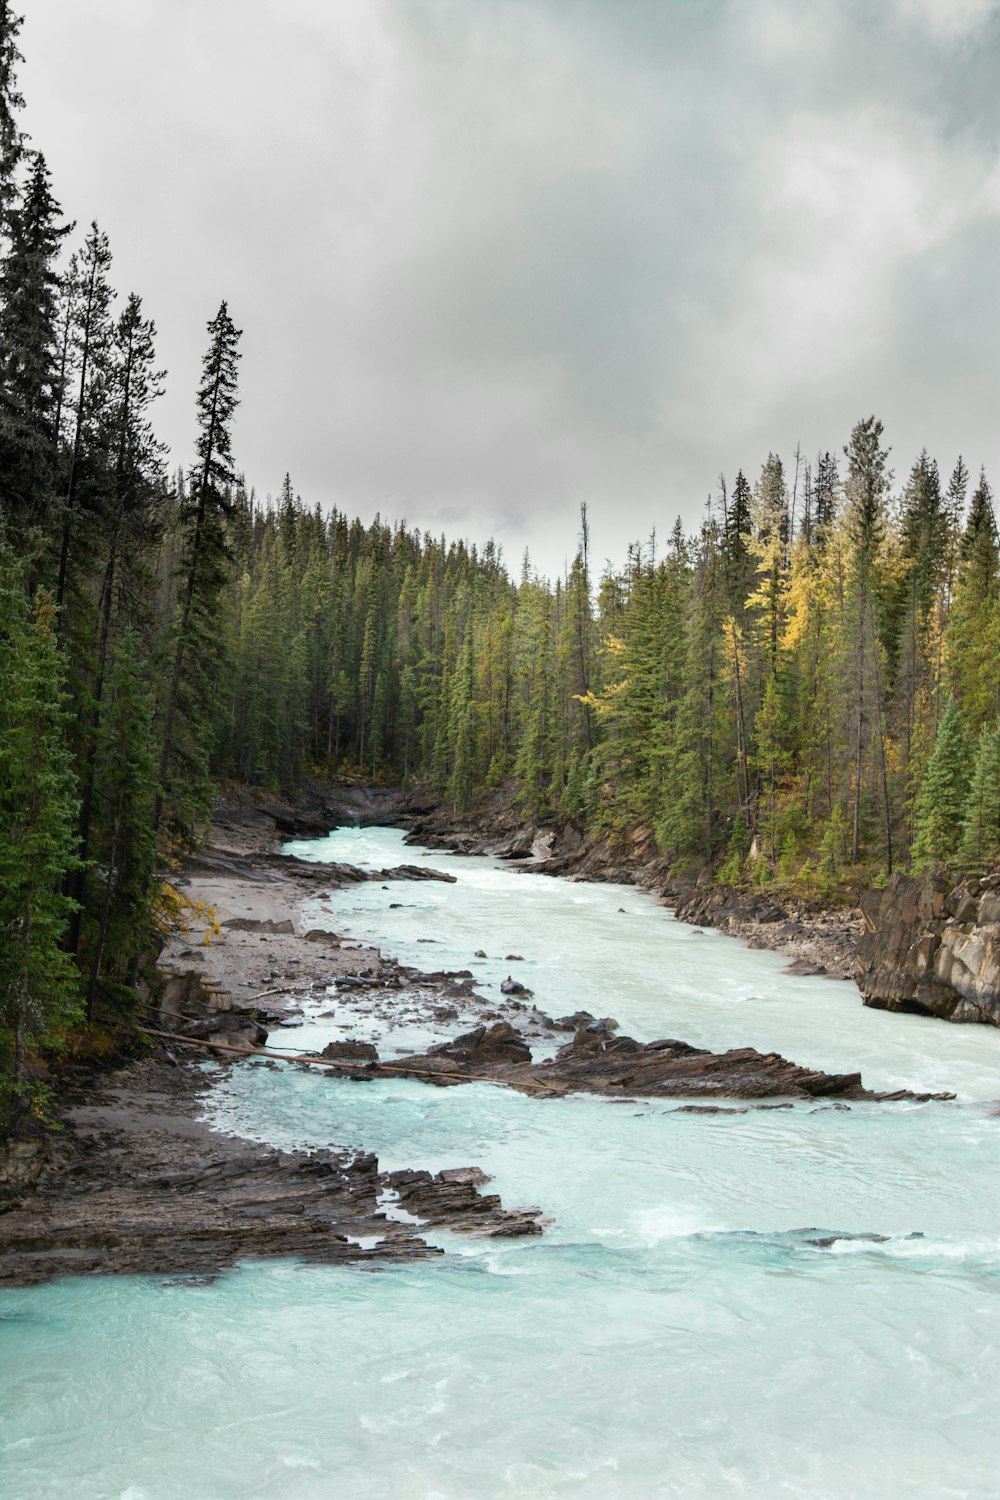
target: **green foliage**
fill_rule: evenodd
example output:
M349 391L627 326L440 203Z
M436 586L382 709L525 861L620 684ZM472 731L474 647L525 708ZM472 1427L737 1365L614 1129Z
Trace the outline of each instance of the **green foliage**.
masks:
M92 864L87 876L89 925L84 931L87 975L87 1014L92 1017L98 998L115 1002L115 1010L134 1007L128 980L142 956L150 951L153 937L149 898L158 862L153 817L157 785L155 775L157 745L152 697L142 671L139 640L134 631L124 633L112 664L101 721L95 766L96 816Z
M726 859L718 870L717 879L721 884L735 886L740 883L743 873L748 841L748 829L741 809L734 818L727 847Z
M798 842L793 830L788 830L783 838L778 866L779 879L784 883L789 884L793 882L798 872Z
M238 343L241 337L224 302L207 326L209 341L196 400L198 427L195 464L179 505L180 553L177 571L179 598L166 640L172 662L165 697L154 824L158 829L166 804L177 827L188 829L197 817L206 815L210 804L208 768L214 686L220 667L219 601L231 558L227 523L232 507L230 496L236 478L232 463L231 428L237 404Z
M820 841L817 865L817 878L820 889L833 892L841 878L848 860L847 823L842 803L838 801L834 805Z
M62 1027L77 1014L77 975L62 944L73 905L65 893L66 877L74 865L76 800L72 762L67 743L66 698L51 597L40 589L30 610L9 557L0 555L0 709L0 1052L4 1065L0 1078L0 1126L13 1129L29 1110L32 1094L30 1059L39 1042L57 1040Z
M982 869L1000 854L1000 728L984 725L980 733L968 794L965 804L960 846L961 861L967 868Z
M945 707L915 809L914 834L911 852L913 868L918 871L935 861L952 861L961 841L972 757L971 747L956 702L949 698Z

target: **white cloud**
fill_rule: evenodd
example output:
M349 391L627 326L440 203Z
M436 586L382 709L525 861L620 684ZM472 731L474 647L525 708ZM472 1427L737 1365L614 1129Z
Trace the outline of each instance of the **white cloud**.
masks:
M952 42L969 37L981 29L998 12L997 0L893 0L894 6L903 19L911 24L922 28L936 40Z
M160 422L179 460L188 458L204 323L224 294L245 333L237 455L260 490L276 490L287 467L304 497L438 526L446 516L480 538L495 528L515 558L526 540L550 568L572 547L577 501L589 501L598 556L682 512L693 521L720 468L753 470L771 448L839 444L858 415L877 408L899 450L962 448L1000 468L993 416L1000 381L990 324L996 298L998 117L987 7L950 0L965 29L948 29L930 0L887 13L850 0L732 0L711 6L592 0L212 0L47 0L24 23L29 123L70 214L109 229L121 290L137 287L158 322L170 383Z

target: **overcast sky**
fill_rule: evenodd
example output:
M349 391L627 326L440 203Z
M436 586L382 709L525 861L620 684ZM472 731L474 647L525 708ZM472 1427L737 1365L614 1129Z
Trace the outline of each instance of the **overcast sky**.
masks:
M118 290L141 293L170 376L157 423L177 463L189 461L204 325L224 296L244 336L236 459L260 495L276 492L287 469L303 499L482 539L493 533L515 565L526 544L542 570L557 571L574 546L579 502L589 503L597 555L621 560L628 540L696 521L720 471L755 475L767 453L842 446L855 419L874 411L884 421L899 481L924 444L948 473L958 452L1000 481L1000 9L994 0L86 0L31 0L22 34L25 125L50 162L56 194L81 233L92 217L110 234Z

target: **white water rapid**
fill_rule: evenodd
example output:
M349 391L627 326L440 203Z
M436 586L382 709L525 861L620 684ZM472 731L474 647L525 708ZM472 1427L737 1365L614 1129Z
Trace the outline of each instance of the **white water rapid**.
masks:
M670 1101L541 1100L483 1084L440 1090L412 1080L358 1084L290 1069L234 1068L211 1096L210 1115L221 1127L283 1146L351 1145L376 1150L384 1167L484 1165L507 1206L539 1203L554 1222L541 1239L503 1243L436 1236L448 1255L416 1266L333 1268L259 1262L202 1287L164 1285L160 1278L82 1278L0 1295L0 1490L7 1500L623 1500L996 1500L1000 1487L1000 1426L996 1412L996 1351L1000 1344L1000 1116L1000 1031L865 1010L852 984L785 976L783 959L677 923L650 897L623 886L582 885L518 873L494 861L404 850L398 830L345 830L289 848L301 857L382 867L423 858L459 883L370 882L313 902L307 923L349 932L422 969L473 969L483 994L513 972L551 1016L585 1007L643 1040L664 1035L719 1049L750 1044L826 1070L860 1070L869 1087L957 1091L953 1105L814 1103L734 1114L678 1114ZM271 1039L304 1051L343 1035L351 1000L324 996L301 1029ZM381 1053L424 1046L428 1033L406 1024L378 1036Z

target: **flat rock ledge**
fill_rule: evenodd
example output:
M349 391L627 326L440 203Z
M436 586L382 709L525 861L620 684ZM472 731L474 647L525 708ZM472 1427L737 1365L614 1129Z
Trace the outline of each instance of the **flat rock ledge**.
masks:
M381 1172L375 1155L330 1151L291 1153L216 1134L194 1118L205 1081L185 1069L145 1063L130 1070L142 1078L127 1078L74 1108L63 1134L49 1144L32 1190L9 1196L0 1206L0 1285L26 1286L71 1274L143 1273L185 1280L209 1278L245 1260L282 1257L329 1264L407 1262L443 1254L422 1237L430 1227L495 1238L541 1234L540 1209L506 1210L497 1195L479 1191L487 1176L478 1168Z
M762 1054L751 1048L733 1049L719 1055L676 1040L659 1040L644 1044L593 1024L582 1026L552 1060L532 1064L530 1049L513 1027L503 1021L480 1027L422 1055L359 1065L351 1075L356 1078L409 1074L441 1087L479 1080L497 1082L527 1093L554 1097L577 1091L602 1095L685 1098L783 1099L828 1098L876 1101L905 1101L952 1100L953 1094L916 1094L906 1089L882 1094L863 1088L860 1073L830 1074L798 1066L775 1053Z

